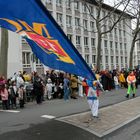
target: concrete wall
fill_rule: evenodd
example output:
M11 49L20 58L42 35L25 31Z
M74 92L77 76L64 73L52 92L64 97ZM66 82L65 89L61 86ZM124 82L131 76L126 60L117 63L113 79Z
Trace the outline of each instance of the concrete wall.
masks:
M21 36L13 32L9 31L9 41L8 56L8 69L7 73L8 71L8 76L6 77L11 77L14 73L22 70L22 51L21 47L22 49L21 40Z

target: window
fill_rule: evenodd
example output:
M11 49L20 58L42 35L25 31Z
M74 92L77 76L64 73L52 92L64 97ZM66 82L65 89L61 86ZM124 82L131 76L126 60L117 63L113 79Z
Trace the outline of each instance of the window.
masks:
M124 43L124 48L126 51L126 43Z
M125 63L127 63L127 57L125 57Z
M119 35L121 38L121 29L119 29Z
M66 0L66 9L71 9L71 0Z
M77 29L80 28L80 18L75 17L75 25Z
M115 57L111 56L111 61L112 65L114 62L114 58Z
M92 55L92 63L96 63L96 55Z
M85 56L85 60L88 64L89 62L89 55L87 53Z
M112 51L113 47L113 43L114 42L110 41L110 48Z
M114 28L114 34L117 35L117 28Z
M91 16L92 15L94 15L94 10L93 6L89 6Z
M117 65L119 61L118 59L118 56L116 56L116 61Z
M68 39L72 41L72 35L71 34L67 34Z
M31 63L31 52L22 52L22 61L23 67L29 67Z
M107 25L104 25L103 29L105 33L107 30Z
M87 30L87 20L83 20L83 25L85 30Z
M102 64L102 56L100 56L100 61Z
M107 40L104 40L104 47L107 48Z
M80 2L76 1L74 3L74 9L79 11L79 3Z
M87 13L87 8L85 4L83 2L82 7L83 13Z
M91 38L91 45L92 47L95 46L95 38Z
M106 13L103 9L102 13L102 17L105 17L106 15Z
M72 24L72 17L67 15L66 18L66 25L67 27L71 27L72 26L71 22Z
M105 61L107 65L108 63L108 56L105 56Z
M126 31L124 29L123 33L125 37L126 35Z
M123 57L121 55L121 63L123 63Z
M81 37L80 36L76 36L76 45L80 45L81 43Z
M62 0L56 0L56 6L57 6L61 7L62 5Z
M42 66L41 62L40 61L37 57L35 57L36 61L36 66L38 67Z
M59 25L62 25L62 14L58 13L57 14L57 21Z
M115 49L118 50L118 44L119 43L115 42Z
M84 46L87 47L88 47L88 37L84 37Z
M120 50L122 50L122 43L120 43Z
M90 23L90 27L91 31L94 31L94 22L91 21Z

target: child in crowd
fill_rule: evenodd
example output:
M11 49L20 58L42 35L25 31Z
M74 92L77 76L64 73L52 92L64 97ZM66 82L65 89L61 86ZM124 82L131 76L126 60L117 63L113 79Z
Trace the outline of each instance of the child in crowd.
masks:
M115 89L118 90L119 88L119 84L118 75L116 73L114 76L114 81Z
M49 101L52 97L52 95L53 93L52 94L53 86L52 82L50 78L48 78L46 86L46 90Z
M24 108L24 85L20 85L19 89L18 90L18 96L19 100L20 108Z

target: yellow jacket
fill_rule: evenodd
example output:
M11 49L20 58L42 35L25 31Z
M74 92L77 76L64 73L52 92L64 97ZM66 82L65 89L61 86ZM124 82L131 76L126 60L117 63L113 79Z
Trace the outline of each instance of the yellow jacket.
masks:
M122 72L119 76L119 82L124 83L122 82L126 82L125 78L123 73Z

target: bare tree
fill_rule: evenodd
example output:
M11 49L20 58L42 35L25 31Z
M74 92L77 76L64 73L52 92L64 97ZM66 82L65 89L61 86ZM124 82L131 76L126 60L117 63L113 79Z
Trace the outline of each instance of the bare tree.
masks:
M133 33L131 46L130 51L129 66L130 69L134 68L133 67L133 54L135 46L135 44L139 39L140 41L140 38L138 38L138 34L140 34L140 0L131 0L127 9L127 12L133 16L134 18L133 23L133 27L134 28L130 27L132 29L132 33Z
M0 55L0 75L2 75L6 77L7 77L7 68L8 54L8 30L7 30L3 28L1 28L1 40Z
M92 0L91 2L97 6L96 11L97 12L96 16L94 16L89 6L86 1L88 0L83 0L83 1L87 8L89 12L91 17L95 20L96 26L96 31L95 31L97 34L97 57L96 61L97 69L100 70L101 53L101 43L102 39L107 33L111 33L112 30L117 26L118 22L120 22L125 16L125 18L128 17L128 14L124 13L126 12L126 9L130 1L131 0L119 0L115 3L114 1L114 6L112 6L112 7L103 3L103 0ZM108 9L108 12L104 13L104 15L102 15L102 12L106 10L104 9ZM117 10L122 6L123 6L123 10ZM117 17L115 17L115 14L117 14ZM108 21L108 24L104 24L107 23Z

